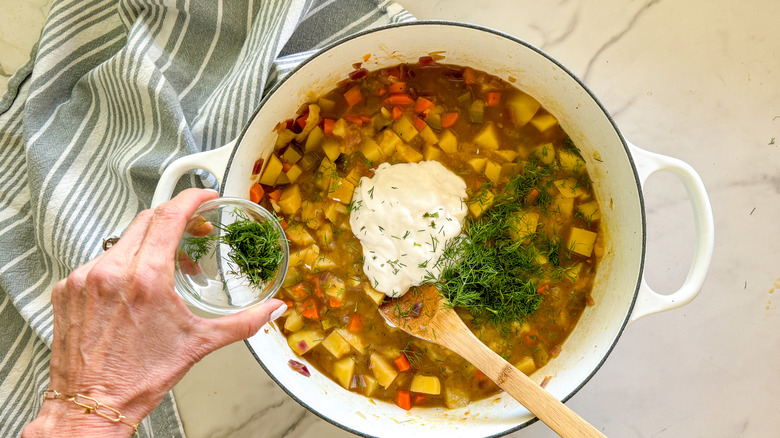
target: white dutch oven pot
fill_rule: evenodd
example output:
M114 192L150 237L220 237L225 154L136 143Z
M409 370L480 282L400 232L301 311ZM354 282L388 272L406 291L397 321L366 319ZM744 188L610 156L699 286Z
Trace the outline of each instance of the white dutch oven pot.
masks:
M545 53L509 35L476 26L443 22L417 22L393 25L351 36L326 48L301 65L262 101L252 118L235 141L216 150L191 155L175 161L164 171L152 204L156 205L170 198L176 181L186 172L195 168L209 171L219 180L221 195L247 198L251 183L250 176L255 159L271 154L275 141L274 126L293 116L308 96L326 93L348 74L366 53L372 56L363 65L370 70L405 62L416 62L421 55L443 50L446 63L471 66L508 80L540 101L557 119L582 152L602 211L602 227L607 233L607 250L599 269L592 295L597 305L587 308L559 356L532 376L537 381L552 375L546 390L565 402L594 375L627 325L643 317L685 305L699 293L710 265L714 238L712 211L704 186L695 171L683 161L642 150L625 140L601 104L574 75ZM294 357L280 332L262 330L246 343L268 374L293 398L322 418L353 433L369 436L481 437L506 434L530 424L536 418L505 393L459 409L413 409L407 413L390 403L376 402L347 391L309 366L313 376L307 378L289 369L287 361ZM692 265L683 286L673 294L663 295L654 292L643 278L646 243L645 215L642 188L648 177L658 171L669 171L679 177L686 189L695 214L695 249Z

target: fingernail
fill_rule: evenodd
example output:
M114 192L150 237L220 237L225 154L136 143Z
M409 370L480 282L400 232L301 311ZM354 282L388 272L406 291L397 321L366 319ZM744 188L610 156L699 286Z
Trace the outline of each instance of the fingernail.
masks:
M282 305L272 312L270 316L269 322L273 321L279 318L287 310L287 306L286 304L282 304Z

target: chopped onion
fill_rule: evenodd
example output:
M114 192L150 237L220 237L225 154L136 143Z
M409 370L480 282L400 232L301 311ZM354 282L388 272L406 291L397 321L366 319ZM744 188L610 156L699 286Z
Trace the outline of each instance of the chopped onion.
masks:
M300 352L302 353L308 350L308 345L305 340L301 340L296 344Z
M420 316L422 310L423 304L422 302L416 302L412 307L409 312L409 316L415 318Z
M546 388L546 387L550 381L552 377L550 376L546 376L542 381L540 384L540 385L542 388Z
M288 366L293 370L297 372L306 377L310 377L312 375L311 374L306 366L300 362L295 360L290 359L288 362Z

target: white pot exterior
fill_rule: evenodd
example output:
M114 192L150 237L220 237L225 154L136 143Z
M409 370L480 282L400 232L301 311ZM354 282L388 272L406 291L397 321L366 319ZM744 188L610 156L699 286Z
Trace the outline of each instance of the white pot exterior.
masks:
M507 35L470 25L438 22L419 22L393 26L360 34L328 48L301 66L266 98L236 143L212 152L195 167L210 168L222 182L222 195L246 198L251 185L250 174L256 158L272 153L275 140L274 127L281 121L289 118L310 98L330 90L352 70L352 66L366 54L372 55L363 65L370 70L406 62L413 63L430 52L444 52L445 63L471 66L507 80L534 97L557 118L582 152L602 211L602 228L607 234L607 250L599 269L592 295L596 305L588 308L558 357L531 377L537 381L551 375L547 389L559 399L566 400L588 381L606 358L624 328L632 318L632 312L637 296L657 306L634 314L633 319L688 303L702 286L695 277L687 293L672 300L660 299L644 283L642 275L645 249L645 222L641 186L647 176L662 167L653 165L644 173L638 172L630 151L650 154L627 144L602 106L570 72L539 50ZM306 378L291 370L287 363L290 358L305 361L294 356L281 333L271 329L250 338L247 343L262 365L284 390L322 418L357 434L375 436L480 437L505 434L529 424L535 417L505 393L456 410L434 409L413 409L408 412L388 403L370 401L365 397L346 391L310 366L313 376ZM702 188L696 187L704 225L696 227L703 233L703 261L693 261L702 277L709 265L707 232L711 230L711 213ZM229 157L222 179L219 166Z

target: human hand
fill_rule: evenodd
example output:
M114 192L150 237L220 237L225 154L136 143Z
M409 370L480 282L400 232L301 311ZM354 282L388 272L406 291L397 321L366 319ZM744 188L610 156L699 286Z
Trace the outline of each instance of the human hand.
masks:
M160 403L163 397L195 363L214 350L251 336L273 317L281 314L286 308L282 301L274 299L239 313L214 319L204 319L193 314L174 290L174 256L187 221L201 203L217 196L213 191L189 189L153 210L147 210L139 214L118 242L106 252L75 270L65 279L57 283L53 290L54 328L50 371L51 377L50 388L62 393L83 394L115 409L133 421L141 421ZM85 415L76 405L57 400L45 402L38 416L23 432L27 436L52 434L70 436L129 436L133 430L126 425L111 422L96 415Z

